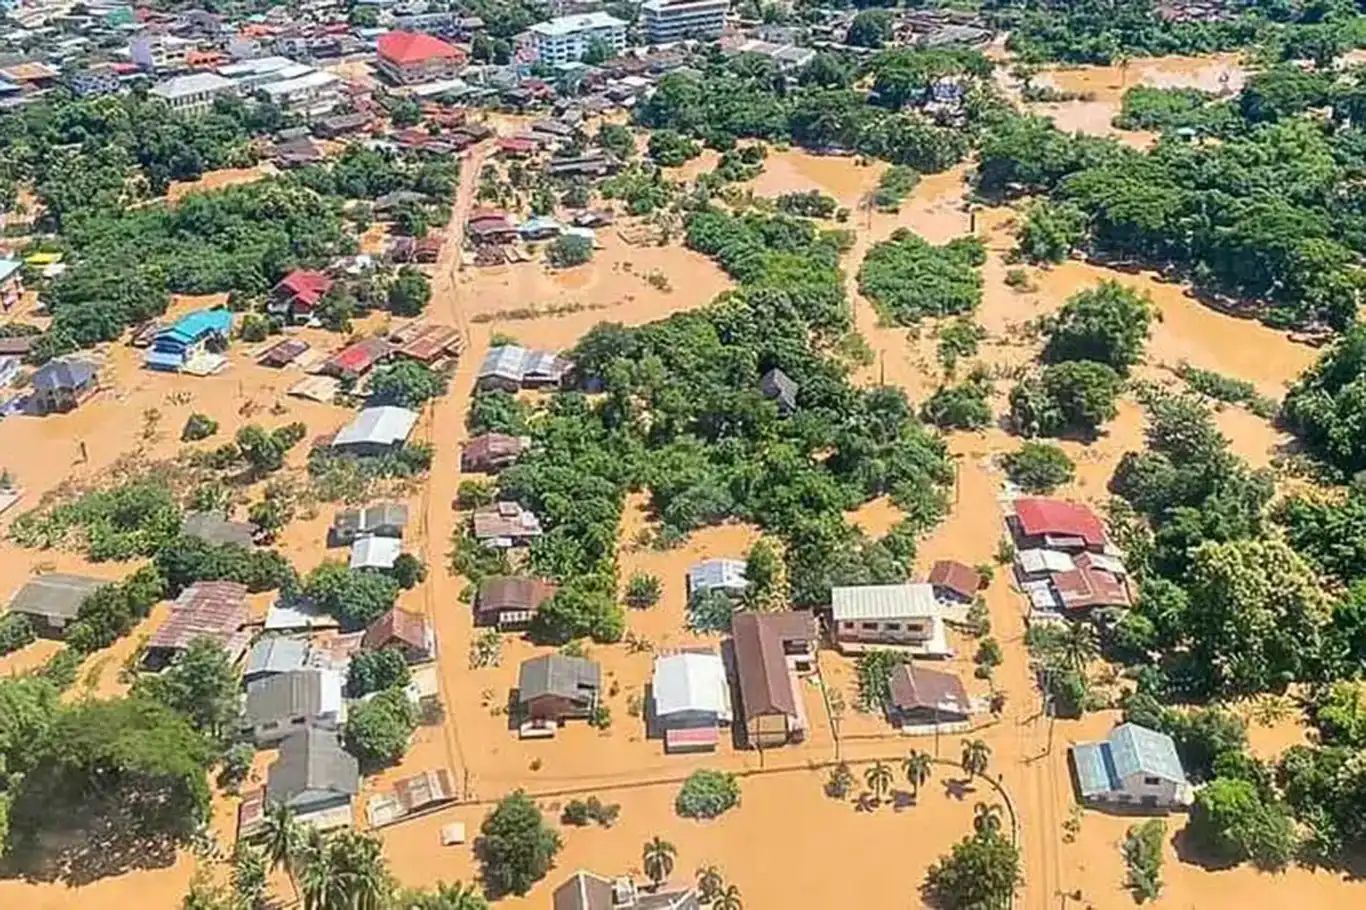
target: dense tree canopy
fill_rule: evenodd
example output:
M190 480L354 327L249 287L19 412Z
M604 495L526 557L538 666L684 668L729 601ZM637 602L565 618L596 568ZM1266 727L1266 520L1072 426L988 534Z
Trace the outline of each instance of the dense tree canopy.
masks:
M898 229L889 240L878 243L870 249L858 271L859 288L889 320L905 325L914 323L926 316L946 316L971 312L980 304L982 283L980 268L987 257L982 243L977 237L961 237L941 246L933 245L905 229Z

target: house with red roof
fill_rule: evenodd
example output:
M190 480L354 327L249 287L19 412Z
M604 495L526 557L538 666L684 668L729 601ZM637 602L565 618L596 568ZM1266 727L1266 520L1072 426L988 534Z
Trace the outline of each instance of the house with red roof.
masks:
M394 83L406 85L435 81L454 77L466 63L467 53L461 49L429 34L401 31L392 31L380 36L377 42L377 68Z
M1006 518L1018 551L1040 549L1074 552L1086 551L1099 552L1104 550L1106 543L1105 527L1097 515L1085 505L1061 500L1041 498L1020 498L1015 501L1015 514Z
M333 279L321 271L296 269L284 277L272 290L267 306L267 311L272 314L283 316L291 322L305 322L310 318L320 302L333 286Z

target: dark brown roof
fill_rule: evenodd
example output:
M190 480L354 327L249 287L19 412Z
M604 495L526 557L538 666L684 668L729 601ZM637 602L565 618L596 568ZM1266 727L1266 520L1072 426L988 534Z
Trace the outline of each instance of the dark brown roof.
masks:
M431 361L444 353L458 353L462 346L462 337L460 331L454 327L424 323L412 323L390 334L391 341L398 346L397 353L423 362Z
M968 599L974 598L980 586L981 579L979 574L974 568L953 560L940 560L933 565L928 580L931 585L946 588Z
M362 647L370 650L382 648L396 641L411 648L422 650L427 647L427 621L422 615L394 608L375 621L366 631L362 639Z
M247 590L243 584L227 581L197 582L186 589L176 601L170 617L148 639L147 648L151 650L185 650L194 639L201 637L211 638L223 646L234 660L240 657L251 637L250 633L241 631L250 619L245 601Z
M21 356L27 354L34 346L41 335L31 335L0 338L0 356L9 355Z
M462 462L474 468L495 461L515 459L522 452L523 446L522 441L519 437L497 433L486 433L470 440L464 447L462 453Z
M935 709L957 714L967 714L970 709L970 703L965 689L959 677L951 673L926 669L912 662L899 665L890 676L890 692L893 704L900 709L922 708Z
M555 593L557 586L541 579L521 577L493 577L485 580L479 590L477 610L482 613L501 612L507 610L535 610Z
M784 641L808 641L815 637L814 622L810 613L795 611L763 614L747 612L737 613L732 620L732 635L741 699L746 716L782 713L793 717L798 714L784 651Z
M1084 553L1074 559L1075 570L1053 573L1051 579L1065 607L1069 609L1086 609L1098 607L1130 607L1131 601L1127 586L1123 579L1106 570L1092 564L1088 554Z
M283 340L274 345L262 354L258 359L258 363L266 366L277 367L286 366L303 353L310 348L309 343L301 339L292 338Z

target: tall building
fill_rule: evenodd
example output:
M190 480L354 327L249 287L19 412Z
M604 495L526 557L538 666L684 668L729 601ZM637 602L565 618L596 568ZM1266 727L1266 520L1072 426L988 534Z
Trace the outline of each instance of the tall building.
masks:
M165 101L172 110L182 115L196 115L208 112L217 98L238 94L238 87L234 81L212 72L201 72L188 75L175 77L157 84L151 88L149 94Z
M392 81L399 84L415 84L446 79L456 76L465 64L467 58L464 50L427 34L401 31L393 31L380 36L377 43L377 66Z
M652 46L688 39L708 40L720 37L724 29L729 7L729 0L645 0L640 9L648 41Z
M624 51L626 40L626 22L603 12L561 17L531 26L525 36L540 62L550 65L579 61L596 41L605 44L614 56Z

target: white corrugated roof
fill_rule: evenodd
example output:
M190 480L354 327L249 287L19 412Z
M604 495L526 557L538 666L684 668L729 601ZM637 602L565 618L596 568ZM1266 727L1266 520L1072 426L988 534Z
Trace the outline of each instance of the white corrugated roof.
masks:
M624 21L604 12L599 11L594 13L561 17L532 25L529 30L537 34L548 37L561 37L583 31L617 27L625 28L626 24Z
M932 585L926 583L909 583L898 585L873 585L837 587L832 590L832 614L835 621L854 620L886 620L913 617L942 616L944 611L934 597Z
M205 92L220 92L234 88L235 83L231 80L212 72L202 72L172 78L156 85L150 90L151 94L169 100Z
M368 536L358 539L352 545L349 566L353 568L372 568L387 569L392 568L402 549L402 542L396 538Z
M1024 573L1032 575L1047 572L1060 572L1071 571L1076 568L1070 555L1059 551L1040 549L1030 549L1017 552L1016 560L1018 564Z
M653 670L652 687L656 715L662 717L681 712L715 713L720 720L729 721L732 717L729 686L721 657L713 653L682 652L657 658Z
M406 440L418 418L418 414L408 409L392 406L381 406L362 410L353 421L336 434L333 441L333 447L364 443L391 445Z

